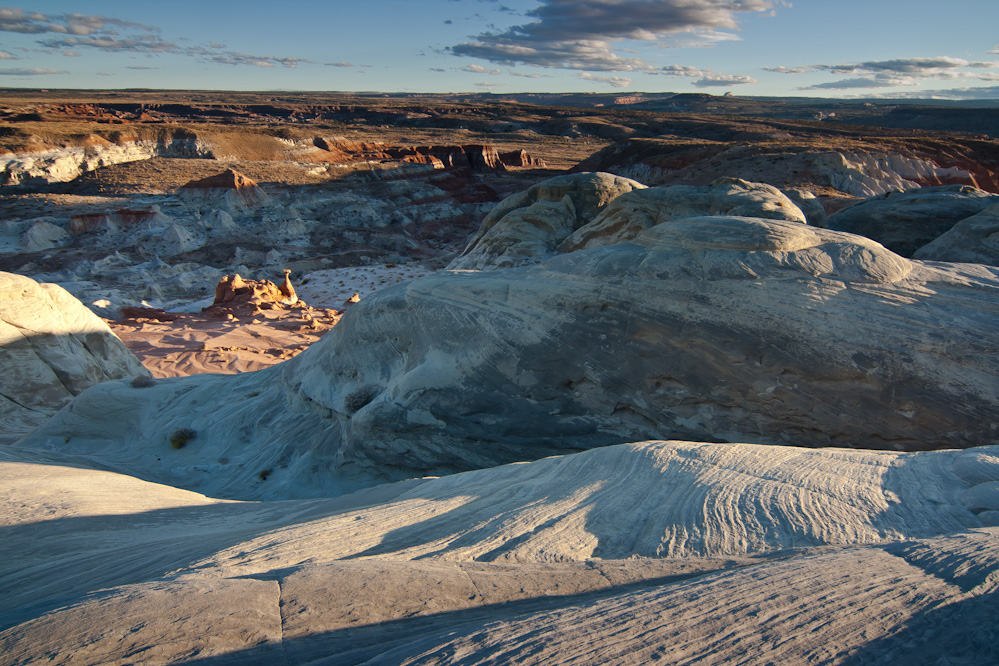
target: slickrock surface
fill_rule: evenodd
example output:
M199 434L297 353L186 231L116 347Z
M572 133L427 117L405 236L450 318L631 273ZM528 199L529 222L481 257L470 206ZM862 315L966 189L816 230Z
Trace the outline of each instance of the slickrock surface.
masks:
M0 561L0 664L48 660L58 664L145 663L432 663L621 664L696 658L707 664L792 662L867 663L899 655L963 657L967 663L990 663L999 654L989 632L994 631L999 553L999 502L981 500L999 481L998 447L954 451L899 453L658 441L623 445L523 464L387 485L334 499L257 503L225 502L87 467L86 461L12 447L0 451L4 547L18 556Z
M916 250L936 239L949 230L958 222L999 203L999 196L968 186L952 186L930 187L890 193L861 201L828 217L827 228L863 235L906 257L912 257Z
M915 251L914 258L925 260L976 263L999 266L999 203L958 222L946 232L934 240Z
M622 194L604 208L597 217L564 240L557 249L559 253L609 245L634 239L645 230L671 220L716 215L751 217L792 221L807 223L805 215L788 197L772 186L761 183L752 183L734 178L723 178L706 187L688 186L654 187Z
M505 268L533 264L558 254L630 240L646 229L669 220L710 215L726 215L790 220L806 223L806 216L788 197L772 186L733 178L720 179L705 187L681 186L662 188L646 188L638 182L599 172L567 175L545 181L506 199L490 212L462 254L448 265L449 269Z
M0 425L0 444L9 442L42 423L88 387L109 380L148 375L148 373L104 322L58 285L40 284L29 278L9 273L0 273Z
M333 331L298 357L275 368L236 377L206 376L167 381L139 391L122 382L95 387L31 437L30 446L113 457L119 470L219 496L246 499L268 496L286 484L302 496L340 493L381 480L454 472L621 442L658 438L899 449L961 448L997 442L999 428L999 360L989 351L999 346L999 276L996 268L963 264L926 265L899 257L868 239L785 221L730 217L673 220L647 230L632 242L566 254L529 269L435 275L381 291L351 307ZM204 436L178 453L166 450L173 431L192 428ZM272 469L270 485L254 484L255 473Z
M635 181L604 173L586 173L555 177L534 185L524 191L506 198L489 212L461 255L449 264L448 269L474 269L510 267L535 263L554 254L558 245L578 229L588 224L606 206L620 195L645 186Z

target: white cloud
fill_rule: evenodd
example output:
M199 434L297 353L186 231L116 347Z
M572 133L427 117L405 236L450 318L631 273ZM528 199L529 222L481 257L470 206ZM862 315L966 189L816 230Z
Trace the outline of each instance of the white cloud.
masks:
M20 59L16 56L6 51L0 51L0 60L11 59L15 59L13 60Z
M498 75L502 73L502 70L498 69L488 69L479 65L472 64L461 67L460 70L463 71L473 73L493 75Z
M633 80L627 77L595 75L588 72L580 73L580 78L606 84L613 87L622 88L630 86Z
M864 77L860 78L848 79L823 83L801 88L801 90L840 90L860 88L886 88L918 85L918 81L910 78L878 77Z
M727 75L711 73L691 84L698 87L725 87L735 85L745 85L758 83L757 79L744 75Z
M766 71L790 74L800 74L819 71L840 75L858 75L854 78L817 84L804 89L840 89L866 87L890 87L916 85L919 79L933 79L950 80L964 78L977 78L981 80L991 80L991 74L968 71L999 68L999 62L983 61L969 61L965 59L948 56L931 57L902 58L841 64L818 64L796 67L779 66L762 68Z
M6 68L4 69L0 69L0 76L34 76L45 75L66 74L67 72L52 69L34 68Z

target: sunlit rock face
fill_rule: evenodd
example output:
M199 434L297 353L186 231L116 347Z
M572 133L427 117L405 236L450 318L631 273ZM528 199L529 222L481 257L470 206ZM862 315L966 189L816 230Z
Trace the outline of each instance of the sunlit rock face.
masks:
M560 243L591 221L612 201L622 194L646 187L636 181L604 173L583 173L556 177L537 184L525 191L506 198L490 211L462 254L448 266L452 269L500 268L534 264L554 254Z
M807 223L804 213L786 196L775 187L762 183L753 183L734 178L722 178L705 187L691 186L678 186L649 188L624 194L615 199L593 220L564 241L557 250L561 253L608 245L633 239L645 230L671 220L709 215L725 215L784 220Z
M0 273L0 442L9 442L42 423L88 387L108 380L149 374L100 318L58 285L37 283L29 278L9 273Z
M343 492L381 480L448 473L628 441L664 438L909 450L965 447L995 443L999 434L999 360L990 352L999 342L996 270L974 265L927 265L900 257L868 239L781 220L716 216L669 221L649 228L630 242L569 253L528 269L437 274L382 291L352 307L333 331L298 357L272 369L233 377L205 376L169 381L139 391L120 381L91 389L25 444L113 457L117 464L145 477L227 497L262 497L278 492L302 496ZM198 436L180 451L170 451L170 434L181 427L196 430Z
M958 222L948 231L929 243L916 250L913 256L919 260L978 263L999 266L999 203Z
M490 213L461 256L450 264L451 269L486 269L528 265L558 254L631 240L644 230L670 220L707 215L727 215L789 220L805 223L807 218L788 197L772 186L733 178L722 178L707 186L681 186L646 188L635 181L605 173L580 173L551 179L506 199Z
M827 228L863 235L906 257L911 257L917 249L929 243L948 231L959 221L972 216L999 202L999 196L965 185L947 185L943 186L911 189L903 192L892 192L859 202L828 217Z

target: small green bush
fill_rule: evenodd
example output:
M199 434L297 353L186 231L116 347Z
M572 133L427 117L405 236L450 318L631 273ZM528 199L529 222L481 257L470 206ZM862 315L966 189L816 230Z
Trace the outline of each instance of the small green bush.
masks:
M134 377L131 382L131 386L136 389L145 388L151 387L156 385L156 381L153 377L142 375Z
M180 428L172 434L169 441L172 448L179 450L185 446L189 440L194 439L197 435L196 431L190 428Z

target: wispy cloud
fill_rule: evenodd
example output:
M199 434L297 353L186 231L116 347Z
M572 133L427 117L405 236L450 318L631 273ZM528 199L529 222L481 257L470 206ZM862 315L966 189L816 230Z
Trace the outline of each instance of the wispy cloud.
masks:
M774 4L768 0L541 0L540 6L526 13L534 22L513 26L501 32L482 33L470 41L451 46L453 55L478 58L505 65L523 64L536 66L593 71L646 71L655 68L652 64L637 58L621 57L611 43L622 40L658 41L672 37L696 36L697 45L708 45L716 41L738 38L726 31L738 29L737 16L741 13L755 13L771 10Z
M802 90L842 90L860 88L888 88L918 85L918 81L910 78L880 77L860 77L862 78L847 79L822 83L806 87L800 88Z
M110 17L72 13L68 14L46 15L33 11L26 11L20 8L7 7L0 9L0 31L30 34L56 33L83 36L99 33L113 35L117 34L116 28L141 31L154 33L159 32L157 28L133 22Z
M503 70L497 69L490 69L477 65L472 64L461 67L460 70L466 72L482 74L497 75L501 74Z
M247 65L259 67L274 67L279 65L288 68L294 68L300 63L305 63L314 64L312 60L290 57L260 56L228 51L220 53L207 54L207 59L216 63L230 65Z
M622 88L630 86L632 82L631 78L617 76L597 75L586 72L582 72L579 76L583 79L606 84L613 87Z
M781 66L764 68L765 71L787 74L802 74L812 72L826 72L838 75L857 75L852 78L826 82L802 88L802 90L819 89L879 88L919 85L921 81L934 79L945 80L965 79L994 80L994 73L980 71L999 68L999 62L985 61L973 61L947 56L902 58L841 64L817 64L794 67Z
M10 59L14 60L19 59L18 57L8 52L4 51L0 51L0 60Z
M353 63L345 62L328 62L324 65L328 66L345 68L354 67Z
M702 78L691 84L698 87L727 87L735 85L755 84L759 81L749 76L743 75L728 75L713 73L708 73Z
M67 72L52 69L34 68L0 68L0 76L36 76L45 75L66 74Z
M0 8L0 31L44 36L36 42L42 47L59 51L68 56L75 57L81 54L76 50L83 47L108 52L127 52L151 54L179 54L218 64L269 67L279 66L292 68L302 63L315 64L311 61L303 58L247 54L224 49L224 45L212 42L205 46L184 46L161 37L161 30L157 27L112 17L74 13L60 14L44 14L19 8Z
M721 74L710 69L679 65L669 65L662 67L651 73L675 77L697 78L698 80L691 84L697 87L726 87L736 85L743 85L759 83L756 79L747 75L741 75Z

